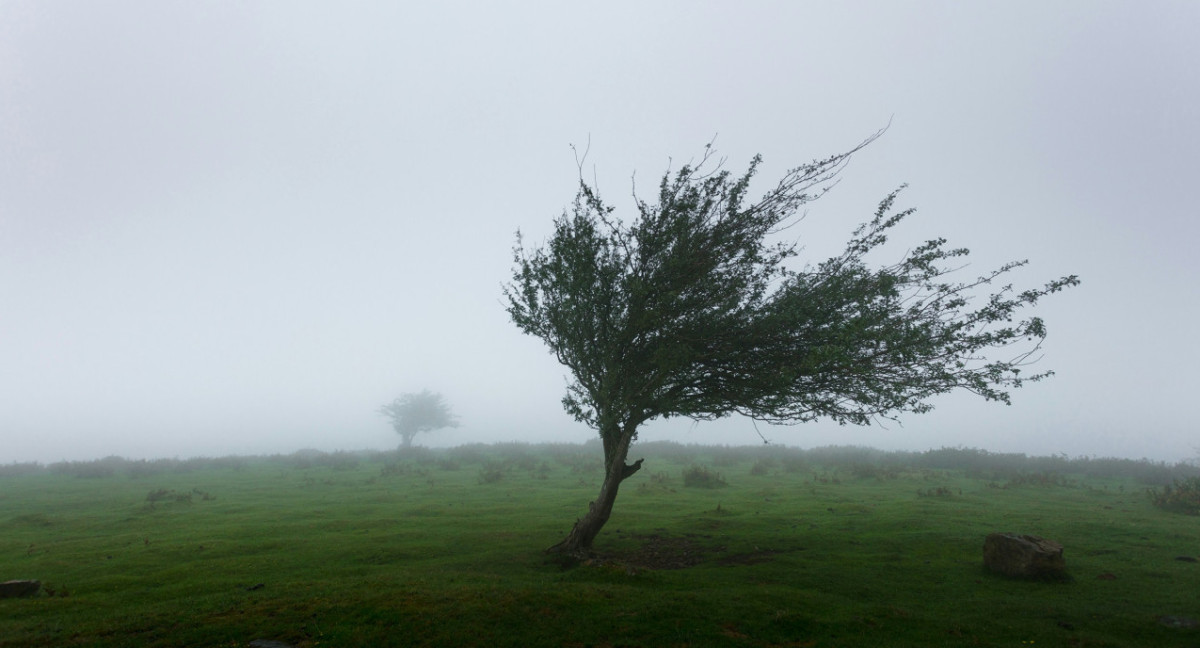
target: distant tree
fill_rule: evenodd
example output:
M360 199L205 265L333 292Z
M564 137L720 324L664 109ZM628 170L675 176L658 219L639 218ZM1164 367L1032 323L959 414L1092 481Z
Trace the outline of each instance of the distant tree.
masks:
M572 209L555 220L553 236L541 246L527 251L518 231L512 281L505 286L508 313L521 330L542 339L574 376L562 401L567 412L597 431L603 444L606 473L598 495L564 540L549 550L585 554L610 515L621 482L637 472L643 462L624 463L642 422L679 415L705 421L737 413L775 424L823 419L860 425L906 412L929 412L931 396L961 388L993 401L1010 402L1008 391L1052 374L1022 374L1047 332L1037 316L1013 321L1019 311L1079 280L1072 275L1020 293L1006 285L976 304L973 292L1027 262L1013 262L965 283L946 280L969 251L944 248L945 239L931 240L906 252L898 263L870 268L865 259L912 210L892 211L899 189L882 200L873 218L855 231L842 254L796 271L784 262L797 255L796 243L768 241L797 221L802 207L823 194L852 155L877 137L878 133L850 151L792 169L756 202L747 201L748 189L762 158L756 156L739 178L711 164L711 143L700 162L663 175L653 204L634 196L638 214L631 224L617 219L596 188L582 179ZM1006 352L1001 360L983 355L987 350Z
M381 407L379 411L390 419L393 427L402 439L401 448L411 448L413 439L418 433L427 432L450 427L458 427L458 422L441 395L424 389L421 393L407 393L395 398L392 402Z

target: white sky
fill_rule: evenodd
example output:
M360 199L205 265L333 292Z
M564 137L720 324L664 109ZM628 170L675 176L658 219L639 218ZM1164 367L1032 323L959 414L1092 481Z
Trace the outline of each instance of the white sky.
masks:
M565 369L508 321L501 300L516 229L539 242L575 193L576 167L569 145L592 143L588 162L610 202L629 215L630 174L649 188L670 163L695 157L712 137L734 172L762 152L764 184L799 163L845 150L893 120L888 134L855 157L835 191L814 205L797 231L812 262L834 252L888 191L908 182L900 203L919 209L902 230L915 241L942 235L973 252L964 280L1014 258L1032 261L1011 279L1024 288L1075 272L1084 282L1038 308L1050 328L1042 367L1059 375L1015 393L1011 408L957 394L937 400L938 410L883 429L816 424L761 429L771 441L807 447L834 443L917 450L960 445L996 451L1184 459L1200 453L1191 406L1200 386L1195 328L1200 300L1195 181L1200 172L1200 2L695 2L513 3L0 1L0 462L125 456L152 457L395 447L399 440L376 409L399 393L429 388L444 393L464 425L417 441L434 446L492 440L583 441L592 434L561 411ZM682 422L648 424L641 439L744 444L761 442L748 421Z

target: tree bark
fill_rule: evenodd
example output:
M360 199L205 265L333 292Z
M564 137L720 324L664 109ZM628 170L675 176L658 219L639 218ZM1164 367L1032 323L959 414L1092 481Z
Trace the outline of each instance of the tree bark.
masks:
M555 553L583 557L589 554L594 540L609 519L621 483L640 469L643 459L638 460L629 466L625 463L632 437L632 432L627 433L622 429L615 444L606 442L605 477L596 500L589 503L588 511L578 519L569 533L562 541L547 549L547 553Z

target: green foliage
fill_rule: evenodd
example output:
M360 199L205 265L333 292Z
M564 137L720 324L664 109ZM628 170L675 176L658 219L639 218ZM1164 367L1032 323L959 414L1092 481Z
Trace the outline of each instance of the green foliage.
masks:
M418 433L427 432L450 427L458 427L458 422L441 394L432 392L427 389L417 393L407 393L395 398L392 402L381 407L379 412L389 418L395 431L401 436L403 448L411 447L413 439Z
M479 484L490 484L499 482L504 479L506 471L505 466L502 462L494 461L486 461L479 471Z
M542 247L525 251L518 236L513 280L505 289L510 317L522 331L542 339L574 376L563 402L569 412L607 436L630 432L646 419L675 416L710 419L738 412L766 421L791 422L825 418L861 425L902 411L927 412L931 396L963 387L990 400L1009 401L1008 390L1050 374L1023 375L1021 370L1046 334L1041 318L1014 319L1022 309L1078 281L1073 275L1019 293L1006 285L970 308L975 290L987 286L1025 262L1014 262L966 283L947 281L968 253L936 238L909 251L898 264L871 269L865 260L913 210L892 211L898 192L886 196L873 218L858 228L842 253L811 268L793 270L786 262L797 254L796 244L768 242L772 234L790 225L805 205L821 195L850 157L870 140L851 151L793 169L755 203L748 200L749 187L761 160L755 158L743 176L705 168L712 150L700 162L663 175L655 203L637 200L638 217L629 225L617 219L595 189L582 181L571 212L556 219L553 237ZM985 360L988 350L1006 350L1008 360ZM1013 353L1007 349L1025 340L1027 349Z
M918 489L917 493L918 497L936 497L943 498L953 496L953 491L949 487L943 486L939 486L921 489ZM961 495L961 490L959 494Z
M0 478L9 477L14 477L33 474L43 471L44 467L39 462L27 462L21 463L15 462L8 464L0 464Z
M756 476L765 476L774 468L778 465L778 461L772 458L765 458L761 459L758 459L751 468L750 473Z
M1077 485L1076 481L1064 475L1051 472L1023 472L1010 478L1003 488L1025 486L1048 486L1069 487Z
M697 465L684 470L682 474L683 482L685 487L700 488L720 488L728 485L721 474L706 467Z
M625 464L630 444L645 421L680 416L706 421L737 413L776 424L824 419L862 425L908 412L929 412L932 397L961 388L992 401L1010 402L1009 392L1052 373L1023 373L1047 333L1042 319L1022 314L1045 296L1079 283L1070 275L1024 291L992 286L1026 261L1011 262L973 279L954 281L950 275L966 264L967 249L946 247L945 239L932 239L907 251L896 264L873 267L867 260L914 210L894 210L899 190L888 195L837 256L796 270L797 244L778 240L777 234L798 221L806 205L826 192L852 155L878 137L878 133L850 151L791 169L755 202L749 190L762 159L755 156L742 176L710 165L711 145L699 163L662 174L655 201L635 197L637 215L626 223L582 177L572 208L554 221L554 233L543 245L527 250L518 231L512 280L504 287L508 313L519 329L542 340L573 377L561 402L568 413L596 430L603 443L606 473L599 497L555 551L586 549L609 517L619 484L640 469L641 463Z
M1160 488L1153 488L1148 490L1151 501L1156 506L1165 510L1192 515L1200 515L1200 477L1193 477L1181 481L1177 480Z

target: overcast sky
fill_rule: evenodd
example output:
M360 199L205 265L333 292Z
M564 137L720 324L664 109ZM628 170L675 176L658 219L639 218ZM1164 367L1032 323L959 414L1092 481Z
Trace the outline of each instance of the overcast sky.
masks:
M960 445L1004 452L1187 459L1200 453L1193 406L1200 387L1196 179L1200 174L1200 2L1172 2L605 2L601 3L0 1L0 463L122 456L160 457L396 447L399 439L376 409L402 392L440 390L461 417L463 427L416 439L432 446L481 441L584 441L593 434L560 410L566 370L508 321L501 299L516 229L538 243L574 196L577 171L571 145L591 146L586 166L619 214L631 215L631 178L649 187L671 163L696 158L711 139L734 172L761 152L764 184L800 163L848 149L890 122L887 134L855 156L835 190L815 204L795 232L813 263L835 252L889 191L908 182L899 206L917 208L893 249L938 235L973 251L965 280L1012 259L1031 259L1012 279L1019 289L1077 273L1083 284L1038 305L1050 331L1039 366L1058 375L1015 393L1011 408L962 394L939 398L936 411L881 428L812 424L758 428L773 442L807 447L837 443L914 450ZM748 420L693 424L687 421L648 424L640 439L733 444L762 443Z

